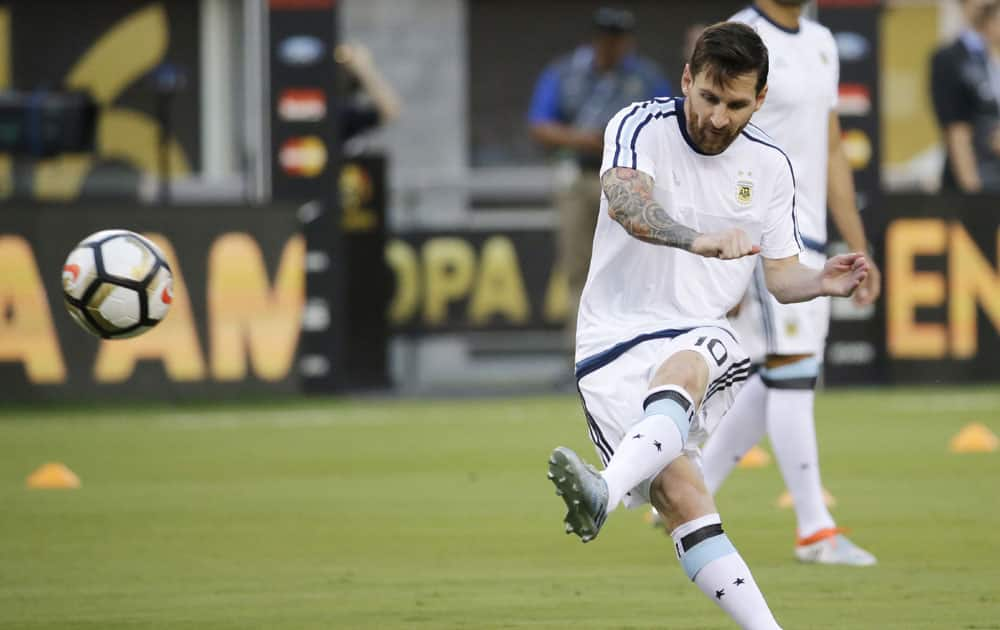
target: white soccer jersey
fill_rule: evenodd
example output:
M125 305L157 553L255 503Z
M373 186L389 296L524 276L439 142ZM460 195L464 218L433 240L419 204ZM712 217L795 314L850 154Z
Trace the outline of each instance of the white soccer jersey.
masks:
M829 29L812 20L801 18L799 29L793 31L774 23L753 6L734 15L730 20L746 23L755 29L768 48L769 66L768 91L764 105L752 118L752 122L773 137L791 159L795 171L797 213L802 237L806 247L822 251L827 237L826 209L827 205L828 127L829 115L836 107L838 97L839 59L835 40Z
M703 233L737 227L745 230L768 258L783 258L800 253L795 215L793 174L788 158L768 136L750 124L721 155L702 155L688 136L684 112L684 99L659 99L633 104L619 112L606 127L601 174L616 166L640 170L655 179L655 197L673 219ZM709 259L675 248L645 243L632 237L608 215L608 200L602 195L591 264L578 315L577 361L584 360L621 342L666 330L708 325L730 329L724 316L740 301L750 281L757 255L729 261Z

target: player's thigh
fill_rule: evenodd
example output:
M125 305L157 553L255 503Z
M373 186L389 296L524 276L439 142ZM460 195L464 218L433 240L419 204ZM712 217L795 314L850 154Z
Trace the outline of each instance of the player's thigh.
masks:
M681 336L686 338L678 343L677 338L649 340L636 345L603 366L579 379L578 385L588 422L588 430L605 464L628 431L644 417L643 404L658 368L673 355L689 347L696 347L698 338ZM720 329L710 329L711 334L726 334ZM713 344L712 347L717 354L723 351ZM703 343L708 343L707 333Z
M751 362L741 345L729 331L715 327L700 327L692 330L672 340L669 350L673 354L683 351L691 351L700 355L708 369L708 379L704 390L701 394L701 403L693 418L685 449L690 451L693 459L698 460L697 449L714 429L735 398L735 394L749 376L751 369Z

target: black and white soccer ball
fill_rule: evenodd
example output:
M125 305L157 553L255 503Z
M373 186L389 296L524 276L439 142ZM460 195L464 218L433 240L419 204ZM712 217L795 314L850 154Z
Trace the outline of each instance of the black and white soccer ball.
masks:
M173 299L171 270L161 250L147 238L127 230L104 230L88 236L76 246L66 259L62 274L62 283L65 304L70 314L79 325L92 334L107 339L134 337L152 328L166 317Z

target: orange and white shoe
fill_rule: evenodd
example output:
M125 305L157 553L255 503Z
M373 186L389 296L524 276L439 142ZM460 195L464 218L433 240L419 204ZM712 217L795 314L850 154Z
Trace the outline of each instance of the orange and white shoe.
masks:
M827 528L819 531L805 538L799 538L795 550L795 554L799 561L806 563L828 564L856 566L869 566L874 565L878 562L874 555L856 545L843 535L843 530L839 528Z

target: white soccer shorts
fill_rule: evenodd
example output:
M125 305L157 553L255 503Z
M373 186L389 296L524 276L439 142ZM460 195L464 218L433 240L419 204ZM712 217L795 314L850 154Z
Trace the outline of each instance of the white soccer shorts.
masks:
M629 429L644 417L643 402L650 388L650 383L659 367L674 354L683 351L696 351L704 357L709 367L709 377L702 404L693 417L684 452L700 467L700 447L719 423L750 373L750 361L733 334L723 328L709 326L690 329L668 329L621 343L608 350L577 363L578 386L591 437L602 463L606 466L617 447ZM632 508L648 502L648 480L625 498L626 507Z
M781 304L767 291L762 264L758 263L754 272L753 280L736 316L731 319L731 323L737 332L744 349L756 365L763 362L767 355L788 355L813 354L822 362L825 343L828 332L831 305L829 297L822 297L806 302L790 304ZM824 254L811 250L803 250L799 257L802 264L819 269L827 262Z

